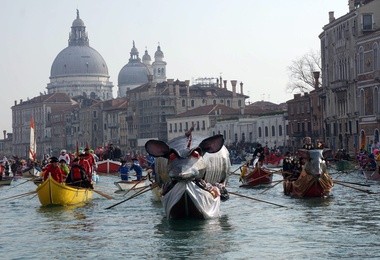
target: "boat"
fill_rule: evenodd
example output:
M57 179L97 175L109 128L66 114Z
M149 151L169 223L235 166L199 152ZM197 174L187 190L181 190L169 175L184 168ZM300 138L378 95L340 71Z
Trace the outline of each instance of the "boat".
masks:
M25 178L32 178L41 177L41 170L38 169L34 167L28 169L26 169L22 171L22 177Z
M268 184L272 183L273 175L274 174L264 167L256 166L252 168L253 167L242 166L241 169L240 181L242 182L242 186L241 184L240 187L254 187L259 185Z
M97 166L97 168L96 170L98 174L117 174L121 165L121 162L108 159L106 160L96 162Z
M270 168L274 168L281 167L283 166L283 162L284 156L280 155L276 153L270 153L270 154L265 156L264 165L265 167Z
M336 171L341 171L341 172L357 170L355 163L352 161L341 159L342 160L338 160L332 163L333 169L334 167Z
M362 172L365 178L368 180L380 181L380 174L378 170L380 169L377 166L376 170L373 170L363 169Z
M147 181L145 180L138 181L138 180L122 180L114 182L114 184L118 189L118 190L114 192L119 193L125 193L130 191L131 190L135 192L137 192L147 187L148 185Z
M68 185L64 183L59 183L49 176L46 180L39 185L36 190L39 200L42 206L46 206L59 205L59 206L74 205L88 202L91 198L92 200L93 192L90 188L82 188Z
M327 166L322 158L326 158L322 149L308 150L300 149L298 154L304 153L304 155L299 155L308 162L301 168L301 174L295 179L293 179L292 175L284 176L283 184L284 194L289 196L301 198L306 197L318 197L323 198L329 196L332 189L334 185L333 181L331 177L327 171Z
M201 136L192 136L193 127L183 135L172 139L168 144L162 141L153 139L146 142L145 147L148 154L155 157L156 170L156 175L157 179L155 183L160 187L161 202L162 202L166 217L169 219L181 219L185 218L198 219L208 219L220 217L220 202L228 200L228 193L225 187L228 177L230 166L229 152L224 145L224 140L222 135L217 135L203 139Z
M13 178L13 177L6 176L2 176L1 180L0 181L0 186L11 185Z

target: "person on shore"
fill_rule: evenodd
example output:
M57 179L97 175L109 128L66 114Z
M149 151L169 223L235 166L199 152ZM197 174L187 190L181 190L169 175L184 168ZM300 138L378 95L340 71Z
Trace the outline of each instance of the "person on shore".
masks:
M50 163L45 167L42 173L43 179L44 181L48 179L49 175L56 181L60 183L64 182L65 178L66 180L66 175L59 166L59 161L57 157L51 157L50 159Z

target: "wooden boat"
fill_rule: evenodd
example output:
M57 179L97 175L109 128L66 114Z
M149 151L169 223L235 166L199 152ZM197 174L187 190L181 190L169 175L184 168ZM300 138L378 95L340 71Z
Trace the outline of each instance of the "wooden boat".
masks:
M127 192L131 190L135 192L139 191L146 187L148 185L146 181L146 180L137 181L137 180L122 180L114 182L115 186L119 189L115 192L118 193L123 193Z
M378 171L379 167L378 169L378 166L376 170L362 170L362 172L364 176L367 180L371 180L380 181L380 175Z
M0 181L0 186L11 185L13 178L13 177L6 176L2 176L1 180Z
M265 155L264 166L268 168L273 168L282 167L283 165L283 161L284 157L280 155L273 153L272 153L266 156Z
M302 172L297 180L284 179L283 186L284 190L284 194L295 197L327 197L331 191L333 186L333 182L331 176L326 172L322 173L319 178L306 173L307 172L303 171Z
M121 165L122 164L118 161L115 161L107 159L108 160L99 161L95 164L97 164L97 170L96 170L98 174L117 174Z
M245 166L242 166L241 169L240 181L242 182L242 186L241 184L240 187L252 187L265 184L269 184L271 183L273 178L273 174L269 170L262 167L257 166L253 168Z
M342 160L338 160L335 162L331 164L335 166L333 166L336 170L337 171L351 171L356 169L355 165L353 161L351 161L340 159Z
M85 188L81 188L67 185L64 183L59 183L54 180L50 175L47 180L43 182L37 187L36 191L40 202L42 206L58 205L62 206L79 204L84 203L92 199L93 193L92 189Z
M33 168L27 169L22 172L22 177L25 178L31 178L40 177L41 175L41 171L34 167Z

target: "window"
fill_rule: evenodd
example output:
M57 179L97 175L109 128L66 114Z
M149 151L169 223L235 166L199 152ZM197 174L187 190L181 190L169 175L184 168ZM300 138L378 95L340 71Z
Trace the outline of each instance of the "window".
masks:
M364 71L364 50L362 46L359 47L358 60L358 73L363 73Z
M275 126L273 126L271 127L272 131L272 136L275 136Z
M268 127L266 125L265 127L265 137L268 137L269 133Z
M186 105L184 98L182 101L182 107L185 107L185 103Z
M379 63L379 56L378 45L376 42L373 47L373 63L374 67L373 68L374 70L378 70L380 68Z
M363 27L363 31L369 31L373 29L373 27L372 14L363 14L362 21Z
M191 107L194 107L195 105L195 101L193 100L191 100Z
M279 136L282 136L282 125L279 125Z
M261 139L262 135L262 131L260 126L258 129L258 135Z

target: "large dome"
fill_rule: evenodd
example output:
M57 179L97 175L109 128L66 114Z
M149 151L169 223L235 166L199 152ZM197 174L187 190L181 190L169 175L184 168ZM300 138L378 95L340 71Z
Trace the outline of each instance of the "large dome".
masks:
M61 51L57 56L52 64L51 69L50 78L53 78L63 76L90 75L93 76L109 76L107 66L105 61L101 55L94 49L88 46L84 45L77 46L69 46Z
M126 85L135 85L144 84L148 82L148 78L149 72L148 68L142 63L141 62L137 63L131 63L131 62L127 64L120 70L118 77L118 84L119 86Z

